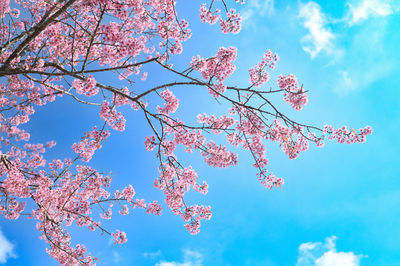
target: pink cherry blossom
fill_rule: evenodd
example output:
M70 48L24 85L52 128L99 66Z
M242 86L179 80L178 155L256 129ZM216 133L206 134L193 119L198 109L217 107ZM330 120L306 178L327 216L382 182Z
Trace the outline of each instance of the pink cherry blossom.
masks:
M291 159L295 159L313 143L320 148L327 139L349 144L365 142L372 129L368 126L358 130L327 125L322 128L296 122L289 113L283 113L271 95L278 94L296 111L300 111L308 102L307 92L294 75L279 75L276 90L268 84L279 59L278 55L268 50L249 70L249 87L241 87L233 82L232 76L236 68L235 61L239 53L236 47L221 47L209 56L193 56L189 63L177 55L183 53L186 41L193 35L188 21L181 17L175 0L121 0L117 1L93 0L51 1L41 0L0 0L0 187L0 212L6 219L15 220L26 216L35 221L41 239L47 243L47 253L62 265L93 265L97 261L82 244L75 244L70 234L71 226L83 228L111 236L117 245L127 242L127 235L117 229L110 230L108 221L116 214L125 215L138 211L159 216L165 206L180 217L190 234L199 234L202 221L211 219L211 207L192 203L187 194L194 191L205 195L208 191L208 184L186 160L182 160L182 152L200 154L204 159L204 165L222 168L233 167L239 163L238 149L247 151L253 159L251 163L262 186L269 189L283 186L284 180L269 171L269 145L277 145ZM147 134L143 138L145 149L154 154L158 167L153 184L163 195L163 201L138 199L134 187L128 184L119 190L110 190L112 178L121 178L94 168L92 159L107 142L113 130L122 131L129 126ZM88 126L87 132L77 132L70 151L63 151L51 140L33 144L30 139L40 139L40 132L34 131L29 124L38 107L53 102L58 105L60 96L97 111L101 117ZM245 0L225 1L210 0L200 6L200 20L210 25L219 24L220 32L238 34L241 29L241 16L230 6ZM184 108L177 112L183 98L176 97L184 90L196 102L193 91L202 88L211 100L203 105L218 103L220 114L203 113L186 121L180 119ZM126 119L133 112L142 124L127 124ZM62 121L44 121L57 127ZM50 148L55 149L53 154L45 152ZM54 156L68 153L67 157ZM64 136L53 136L58 139Z
M167 89L160 93L161 98L167 103L165 103L163 108L157 106L157 111L162 114L167 114L176 112L177 109L179 105L179 101L173 94L170 90Z

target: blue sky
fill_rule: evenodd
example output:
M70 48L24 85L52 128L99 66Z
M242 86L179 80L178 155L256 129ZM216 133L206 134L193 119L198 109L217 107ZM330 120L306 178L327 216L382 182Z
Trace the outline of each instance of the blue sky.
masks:
M183 17L188 17L194 36L184 45L184 52L174 63L184 65L194 55L211 56L222 46L238 46L237 70L228 83L246 86L248 81L248 69L256 64L267 49L278 52L281 58L272 76L294 73L309 91L309 103L302 112L291 111L279 98L274 99L280 108L298 120L321 126L328 124L358 128L370 125L375 131L363 145L343 145L328 142L322 150L312 147L295 160L288 160L277 145L268 143L269 170L286 179L282 190L267 190L258 183L249 154L241 153L239 165L233 168L217 169L207 167L199 154L179 156L196 169L200 177L209 183L209 193L205 196L188 194L189 201L212 206L213 215L210 221L203 222L199 236L191 236L183 226L182 220L165 208L162 217L149 216L139 209L124 217L115 215L107 226L127 232L128 241L125 245L111 245L108 237L72 227L74 241L85 243L92 254L100 258L101 265L152 265L165 266L240 265L400 265L400 259L400 210L400 162L398 133L400 129L399 87L400 79L400 3L394 0L296 1L249 0L240 8L244 18L243 30L237 35L222 35L217 28L199 23L198 12L201 1L178 1L178 8ZM113 171L113 187L117 189L128 183L133 185L139 198L163 201L163 194L152 186L157 173L157 163L152 152L145 152L143 140L150 132L139 113L127 112L128 123L125 133L112 132L111 138L96 155L93 164L106 172ZM43 142L54 138L58 143L48 156L72 156L71 144L100 120L97 109L77 104L66 96L53 103L38 109L29 126L32 133L32 142ZM9 265L58 265L45 252L46 244L40 240L34 222L22 218L15 222L0 218L0 262ZM176 115L186 121L196 121L196 115L205 111L224 112L228 106L209 105L211 99L205 91L181 89L174 91L182 103ZM157 78L168 78L149 70L149 86ZM268 86L276 86L273 77Z

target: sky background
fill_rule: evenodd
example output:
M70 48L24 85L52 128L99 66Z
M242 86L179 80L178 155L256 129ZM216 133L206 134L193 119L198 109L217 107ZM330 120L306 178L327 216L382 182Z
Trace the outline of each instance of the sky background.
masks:
M242 31L237 35L222 35L216 27L200 23L199 14L200 1L177 1L179 14L190 21L193 37L184 44L184 53L176 58L176 65L189 63L192 55L213 56L220 46L238 46L237 70L229 80L229 85L248 86L248 69L256 65L268 48L279 53L280 59L267 86L277 87L275 81L278 74L294 74L309 92L309 103L302 112L294 112L278 97L272 98L279 107L298 121L321 126L328 124L358 128L370 125L374 131L365 144L349 145L327 142L323 149L312 147L295 160L289 160L276 143L268 143L269 170L286 181L282 190L267 190L258 182L250 155L241 152L238 166L225 169L216 169L206 166L201 156L180 154L183 161L197 170L200 179L207 180L210 192L205 196L188 193L189 202L212 206L213 218L202 223L200 235L191 236L184 227L181 218L174 215L165 206L162 217L146 215L143 210L133 210L129 216L114 215L110 222L103 222L108 228L126 231L129 242L123 245L113 245L108 237L79 228L71 228L74 243L84 243L92 255L100 259L100 265L146 265L169 266L238 265L400 265L400 207L400 141L398 136L400 128L399 88L400 76L400 1L372 0L279 1L267 0L248 0L245 6L237 6L244 18ZM146 128L141 112L125 112L128 123L124 133L114 132L92 161L92 165L106 171L113 171L113 188L118 189L129 183L133 185L139 198L163 201L162 192L153 187L153 181L158 174L155 154L144 150L144 137L151 134L150 128ZM38 109L28 125L32 142L45 142L51 139L57 140L57 146L47 153L49 157L72 157L71 146L83 133L101 122L96 108L88 108L65 97ZM9 265L58 265L45 253L46 243L40 240L33 221L22 218L15 222L0 218L0 262ZM213 112L219 114L227 111L228 105L217 106L205 90L194 88L180 88L173 91L182 104L175 115L185 121L194 122L198 113ZM142 84L143 88L169 78L150 68L148 81Z

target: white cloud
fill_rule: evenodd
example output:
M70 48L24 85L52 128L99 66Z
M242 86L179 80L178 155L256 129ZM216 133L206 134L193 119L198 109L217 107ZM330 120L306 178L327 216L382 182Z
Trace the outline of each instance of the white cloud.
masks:
M390 37L388 30L388 24L384 21L375 21L375 23L367 23L362 27L358 28L356 33L348 43L345 59L337 71L334 89L339 94L344 95L361 89L365 89L391 75L398 68L399 56L392 53L392 48L395 44L394 40L387 42Z
M326 27L327 21L325 14L321 12L321 8L320 5L312 1L308 2L308 3L300 5L299 16L303 21L303 26L310 32L301 39L303 46L303 50L310 54L313 59L316 56L322 51L324 51L329 54L333 54L335 50L332 43L335 38L335 36L330 29Z
M143 255L144 257L153 259L159 257L161 254L161 250L159 250L155 252L147 252L143 253Z
M351 77L350 77L348 72L346 71L339 71L340 77L341 82L339 82L340 86L340 88L336 88L337 91L339 92L343 92L343 94L345 94L358 88L358 84L357 86Z
M154 266L203 266L202 260L203 262L203 257L199 252L195 251L187 250L183 250L183 262L173 262L175 261L169 262L165 261L161 261Z
M329 252L324 253L324 255L316 260L315 263L316 266L354 266L359 265L360 259L359 257L355 255L351 252L347 253L343 252L327 251Z
M246 1L246 4L244 8L241 12L242 19L244 23L244 25L248 25L247 22L253 20L251 20L253 16L261 16L270 15L274 10L274 0L252 0L250 1Z
M354 5L348 4L350 8L349 13L349 24L351 25L360 21L365 20L371 17L375 17L386 16L390 15L394 13L394 8L391 4L386 1L382 0L362 0L358 5Z
M361 257L362 258L366 256L362 255L356 255L352 252L336 252L336 243L337 237L333 236L325 239L325 243L319 242L310 242L304 243L299 246L299 255L298 260L296 266L305 266L309 265L324 266L359 266Z
M381 80L391 74L396 69L396 65L392 62L388 61L377 61L375 64L374 62L375 68L372 69L367 67L371 64L369 59L362 62L362 60L355 60L356 62L353 66L349 67L346 71L338 71L339 78L337 80L335 88L334 86L334 91L341 95L346 95L352 92L357 90L366 88L372 84ZM360 63L357 65L358 61Z
M115 251L112 252L113 256L113 259L114 263L119 263L121 261L121 257L119 253Z
M15 258L16 256L14 253L14 245L7 239L6 238L1 230L0 231L0 263L2 264L6 263L7 259L11 258Z

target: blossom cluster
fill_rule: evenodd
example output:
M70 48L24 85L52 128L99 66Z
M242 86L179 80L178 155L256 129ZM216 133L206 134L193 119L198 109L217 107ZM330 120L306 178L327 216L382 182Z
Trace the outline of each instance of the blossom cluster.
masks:
M213 78L217 79L217 83L221 83L227 78L234 72L236 68L232 62L236 60L237 52L236 47L228 47L230 48L221 47L217 53L214 57L208 59L204 59L199 56L193 57L190 64L192 68L200 72L202 76L205 80L213 79Z
M218 118L216 116L212 115L210 116L204 113L205 114L200 114L197 116L198 120L199 123L203 123L209 126L213 129L213 133L216 134L220 134L224 130L228 129L232 126L238 122L233 118L225 115Z
M208 9L205 3L200 6L200 18L202 22L212 24L210 25L216 24L219 20L220 28L221 32L225 34L231 33L236 34L240 32L242 19L240 15L236 11L236 10L232 8L228 11L225 6L226 14L226 19L222 18L221 14L221 10L217 7L213 12L212 8L212 4ZM240 4L244 4L246 1L242 0ZM240 1L236 1L237 3Z
M199 178L195 169L179 160L181 148L187 153L198 152L209 166L223 168L238 165L239 155L230 150L231 146L248 151L253 157L259 183L267 188L282 187L284 180L269 172L266 143L275 142L291 160L308 149L310 142L322 147L326 138L341 143L361 143L373 132L369 126L357 131L346 127L338 128L328 125L322 129L297 123L281 112L271 103L270 93L283 93L283 99L296 110L301 110L308 102L307 94L294 75L280 75L277 82L278 90L261 90L270 78L268 71L274 69L279 57L268 49L259 63L249 70L250 86L245 88L226 85L236 68L234 64L238 52L235 47L220 47L214 56L207 58L193 57L188 68L182 72L171 64L174 55L182 53L184 43L192 34L187 21L178 16L175 0L84 0L62 1L34 0L0 0L0 100L0 214L9 219L18 219L23 213L37 222L37 228L48 247L46 251L62 265L92 265L97 261L82 244L73 245L68 229L73 225L111 236L116 245L127 242L127 234L117 229L110 231L104 227L101 221L111 219L113 214L128 215L131 210L141 208L148 214L161 215L163 208L158 202L137 198L133 186L129 185L111 193L111 177L88 165L110 135L109 128L124 132L126 125L124 110L141 110L152 134L144 139L145 150L154 152L160 165L153 185L164 193L166 205L185 222L185 226L191 234L199 234L201 221L211 219L211 207L187 202L185 196L191 189L205 195L208 191L208 184ZM55 140L44 143L30 143L31 128L26 126L37 107L54 101L62 95L75 102L98 108L102 126L93 128L72 145L73 157L48 158L47 149L55 146ZM229 103L230 108L227 115L201 114L197 116L198 124L192 125L176 117L180 102L173 92L178 85L206 87L213 101ZM238 33L241 28L241 18L235 10L224 6L226 1L210 1L200 6L200 18L202 22L219 25L221 33ZM152 82L146 82L148 69L154 70L153 64L180 80L149 88ZM218 143L216 135L224 135L229 145ZM154 95L162 102L162 106L153 103ZM164 76L158 75L156 81L161 83ZM19 13L31 15L19 17ZM244 0L233 1L244 4Z
M179 106L179 101L170 90L166 89L160 93L160 97L166 102L164 105L164 107L157 106L157 111L162 114L167 114L176 112L176 111Z
M126 121L124 117L121 113L116 111L115 107L110 106L108 102L104 101L101 107L100 117L104 119L107 123L109 125L114 129L120 131L124 131Z
M162 190L166 197L165 201L174 213L181 216L184 221L190 222L184 226L193 234L199 233L200 220L204 219L209 220L211 217L210 206L200 208L196 205L188 207L184 201L184 195L192 186L195 190L204 194L207 193L207 184L205 183L201 186L197 184L197 173L190 167L182 169L176 167L172 164L164 163L159 170L160 173L158 178L154 181L154 186Z
M210 94L217 98L226 91L226 86L222 83L235 71L236 67L233 63L236 59L237 53L237 49L234 47L224 48L226 47L221 47L218 52L214 57L206 59L199 57L201 56L193 57L190 66L201 74L204 79L209 81L210 86L208 86L208 90ZM216 83L213 83L213 79L216 79Z
M83 94L90 97L96 95L99 91L99 90L96 86L97 83L93 76L90 75L85 82L79 79L75 79L73 82L73 86L78 94Z
M307 104L308 102L308 97L302 85L300 88L296 78L293 74L292 74L285 76L279 75L278 84L279 88L285 91L283 100L287 102L292 106L292 108L298 111L302 110L303 106Z
M242 21L241 17L238 13L237 14L235 9L230 9L229 13L228 11L227 14L227 18L226 20L220 19L220 27L222 32L226 34L227 33L239 33L241 29L241 21Z
M329 125L325 125L323 131L326 134L328 134L328 139L335 140L340 143L345 143L349 144L356 143L362 143L366 141L366 136L372 134L372 129L369 125L364 128L360 128L358 133L353 129L349 130L345 125L341 128L335 129L333 126Z
M277 53L273 54L269 49L264 55L261 61L254 67L249 70L250 78L250 84L251 84L256 87L259 87L269 81L269 75L268 72L264 69L267 67L273 70L275 67L276 62L280 59Z
M221 10L220 9L216 9L215 12L213 12L207 8L205 3L201 5L200 10L200 17L201 21L205 23L214 24L218 22L218 20L220 17Z
M94 129L86 134L86 135L80 142L72 144L72 150L73 148L74 152L78 154L83 161L88 162L91 160L96 150L101 148L101 142L105 141L110 135L109 131L105 130L97 130L97 127L94 127Z

